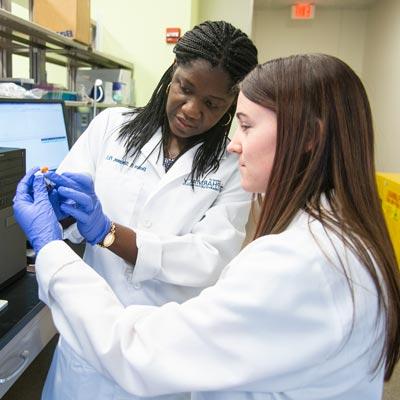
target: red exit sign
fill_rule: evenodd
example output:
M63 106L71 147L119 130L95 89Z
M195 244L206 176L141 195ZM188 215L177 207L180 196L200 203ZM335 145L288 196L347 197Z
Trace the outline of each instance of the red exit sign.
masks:
M297 3L293 5L292 6L292 16L291 14L292 19L301 19L305 20L308 19L313 19L315 14L315 5L312 3Z

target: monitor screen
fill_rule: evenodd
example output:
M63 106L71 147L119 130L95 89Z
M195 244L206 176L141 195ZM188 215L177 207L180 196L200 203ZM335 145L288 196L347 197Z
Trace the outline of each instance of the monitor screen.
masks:
M16 101L5 99L0 99L0 147L26 148L26 166L27 170L35 166L41 167L46 166L51 170L55 170L67 154L69 150L63 105L62 101L34 101L24 100Z

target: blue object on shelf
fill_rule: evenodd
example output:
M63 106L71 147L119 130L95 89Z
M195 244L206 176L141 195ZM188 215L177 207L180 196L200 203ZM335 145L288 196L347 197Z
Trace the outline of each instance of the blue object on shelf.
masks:
M51 99L69 101L77 101L78 97L76 92L68 91L48 91L43 97L43 99Z
M113 82L112 89L112 99L118 104L122 103L123 96L122 93L122 83L120 82Z

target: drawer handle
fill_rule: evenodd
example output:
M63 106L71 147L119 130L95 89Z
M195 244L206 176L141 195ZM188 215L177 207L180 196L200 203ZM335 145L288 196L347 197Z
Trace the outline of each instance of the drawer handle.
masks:
M11 374L5 378L0 378L0 384L3 384L13 379L24 369L27 364L29 360L29 352L28 350L24 350L20 355L20 357L22 360L22 362L16 370Z

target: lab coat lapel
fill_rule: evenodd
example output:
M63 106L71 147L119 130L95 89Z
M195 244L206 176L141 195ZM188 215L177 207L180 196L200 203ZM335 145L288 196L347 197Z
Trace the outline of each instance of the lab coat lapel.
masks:
M192 169L193 160L196 152L202 144L201 142L190 149L179 158L176 161L172 166L168 172L162 179L161 183L162 187L167 185L177 179L183 176L189 176ZM226 149L223 155L221 159L226 159Z
M192 169L192 165L194 156L196 152L201 145L201 142L187 151L180 157L176 161L169 170L167 174L162 179L161 185L164 186L177 179L184 175L189 175Z
M173 165L166 175L162 161L163 159L163 153L160 154L160 145L162 137L161 128L159 128L149 141L142 147L141 151L143 158L147 160L158 174L161 179L160 185L163 186L176 179L191 172L193 158L197 149L201 146L201 142L183 154Z
M163 175L159 183L156 188L149 196L145 204L148 205L152 200L157 198L159 194L173 182L185 175L189 175L191 171L193 159L195 153L198 148L201 144L199 144L194 147L190 149L177 160L173 165L168 172Z
M189 176L192 169L193 160L196 152L202 143L197 144L186 152L179 158L176 161L166 174L165 172L162 160L163 155L159 153L160 149L159 144L161 140L161 129L159 129L142 149L143 156L147 158L161 179L156 189L149 197L146 203L147 203L155 196L172 182L184 176ZM225 152L222 158L227 157ZM159 156L161 160L158 160Z
M160 153L160 145L162 137L161 132L161 128L159 128L147 143L142 147L141 152L144 159L148 161L154 169L160 178L165 175L164 166L163 168L162 162L158 162L158 157L164 157Z

